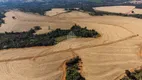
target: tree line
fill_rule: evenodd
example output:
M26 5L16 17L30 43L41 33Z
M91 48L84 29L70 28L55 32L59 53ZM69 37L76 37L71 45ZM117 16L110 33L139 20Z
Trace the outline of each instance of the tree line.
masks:
M0 12L0 26L3 22L4 23L3 17L4 18L5 17L4 12Z
M100 34L94 30L89 30L85 27L86 28L81 28L80 26L75 24L75 25L72 26L71 29L63 30L59 28L48 33L42 34L35 34L36 32L37 31L41 29L39 26L37 26L33 28L26 32L10 32L0 33L0 49L18 48L28 47L37 46L49 46L57 44L57 42L56 38L63 36L67 36L71 30L72 31L73 31L77 37L91 37L95 38Z
M85 80L85 79L79 72L80 68L79 67L79 62L81 62L81 58L78 56L74 58L69 60L66 64L67 68L66 69L66 80Z
M114 15L126 17L132 17L142 19L142 14L129 14L117 13L109 12L99 11L96 11L88 13L93 16L97 15L98 16L110 15Z

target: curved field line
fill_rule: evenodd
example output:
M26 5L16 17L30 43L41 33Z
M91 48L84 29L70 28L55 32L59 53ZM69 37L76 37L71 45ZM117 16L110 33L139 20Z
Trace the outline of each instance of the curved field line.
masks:
M61 79L62 80L66 80L66 68L67 68L66 64L68 60L65 60L61 65L63 73ZM59 66L59 68L60 68L60 67Z
M57 53L66 52L73 52L74 57L75 56L78 54L74 54L76 53L73 51L78 50L89 48L95 47L104 46L112 44L123 41L130 39L134 37L137 37L139 35L133 35L122 39L110 42L104 44L92 45L88 46L90 45L86 46L85 46L77 48L71 49L73 48L71 48L64 50L57 51L48 53L48 54L39 55L35 56L25 57L13 59L6 59L0 60L0 62L8 62L15 61L24 60L36 58L42 57L53 54Z
M123 41L130 39L134 37L140 36L137 34L135 35L129 36L125 38L118 40L106 43L102 44L94 45L86 46L78 48L73 49L75 50L77 50L84 49L94 47L104 46L112 44Z
M99 24L109 25L122 28L123 29L124 29L129 32L133 34L135 33L130 30L122 26L118 25L111 24L99 22L93 22Z
M63 13L58 13L58 14L51 16L47 16L50 17L55 17L62 14L66 13L70 13L68 12L61 12Z
M131 9L130 11L126 12L126 14L130 14L130 12L132 12L135 8Z

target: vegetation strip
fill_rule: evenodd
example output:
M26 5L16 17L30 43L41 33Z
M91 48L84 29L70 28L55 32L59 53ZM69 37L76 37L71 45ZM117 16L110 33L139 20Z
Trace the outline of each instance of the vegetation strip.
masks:
M93 16L96 15L101 15L99 16L108 15L114 15L126 17L132 17L142 19L142 14L129 14L117 13L110 12L100 11L96 11L88 13Z
M94 10L93 7L82 7L79 9L69 8L65 8L65 10L69 12L74 11L80 11L83 12L81 11L86 12L90 15L93 16L98 16L111 15L121 16L126 17L132 17L142 19L142 14L130 14L118 13L110 12L102 11ZM134 11L131 12L134 13Z
M71 58L67 63L66 61L66 67L67 65L66 70L66 80L85 80L85 78L81 75L79 71L80 71L79 63L80 64L81 62L82 64L81 59L78 55L76 58L75 56L72 60Z
M41 29L39 26L34 27L34 29L32 29L26 32L10 32L0 33L0 49L18 48L28 47L39 46L49 46L54 45L64 40L71 38L78 37L82 37L86 38L91 37L95 38L99 36L101 36L96 31L92 29L93 30L89 30L85 27L86 28L81 28L81 26L75 24L75 25L72 26L71 29L63 30L59 29L61 28L52 31L48 33L37 35L36 36L35 32Z
M4 13L5 15L5 12L0 12L0 25L3 23L5 23L3 19L5 17Z
M135 70L132 72L131 72L128 70L125 71L126 76L125 76L121 79L119 80L142 80L142 67L141 69Z

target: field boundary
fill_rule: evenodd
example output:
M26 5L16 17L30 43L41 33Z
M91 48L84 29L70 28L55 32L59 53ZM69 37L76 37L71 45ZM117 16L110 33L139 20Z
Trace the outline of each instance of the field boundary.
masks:
M14 61L27 60L27 59L32 60L36 60L36 58L47 56L52 54L64 52L73 52L71 50L75 51L78 50L89 48L96 47L105 46L113 44L119 42L127 40L135 37L140 36L137 34L135 35L129 36L125 38L118 40L106 43L102 44L94 45L90 45L89 47L89 45L77 48L73 49L69 48L70 49L63 50L52 52L51 52L47 54L40 55L41 53L35 56L26 57L11 59L6 59L0 60L0 64L2 62L10 62ZM47 50L43 51L41 52L43 53ZM78 54L73 54L76 55Z

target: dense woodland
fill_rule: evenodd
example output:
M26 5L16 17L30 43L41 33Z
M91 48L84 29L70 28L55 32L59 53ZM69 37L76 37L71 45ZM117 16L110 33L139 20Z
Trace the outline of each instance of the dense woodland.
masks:
M3 22L4 24L4 20L3 19L1 19L5 17L4 12L2 13L0 13L0 26Z
M19 0L21 1L17 0L18 1L14 0L16 1L9 0L9 2L0 2L0 12L1 10L5 10L8 11L6 10L18 9L25 12L40 13L38 14L44 15L45 12L52 9L53 8L82 8L82 7L90 9L88 8L92 7L106 6L121 5L125 2L130 0L42 0L45 2L43 2L36 0L32 2L24 2L24 0ZM99 3L95 1L100 1ZM129 5L131 4L126 4Z
M0 8L2 7L3 9L2 10L0 9L2 11L0 12L5 11L17 9L21 11L26 12L37 13L41 15L44 15L45 12L51 10L51 5L45 6L47 5L42 5L45 3L39 2L32 2L26 3L12 2L9 2L5 3L0 3Z
M79 67L79 62L81 62L81 58L80 60L79 56L76 57L70 60L66 63L67 68L66 69L66 80L85 80L85 79L79 72L80 68Z
M121 79L119 80L142 80L142 69L138 70L133 71L135 72L131 72L128 70L125 71L126 76L125 76Z
M75 24L76 25L73 25L71 29L65 30L57 29L52 31L48 33L38 35L34 33L37 33L35 32L41 29L39 26L37 26L30 30L26 32L10 32L0 33L0 49L16 48L30 47L35 46L49 46L57 44L59 41L56 40L58 37L67 36L71 31L75 33L74 34L78 37L83 37L87 38L88 37L92 37L94 38L99 36L99 34L94 30L89 30L85 27L86 28L81 28L80 26Z
M17 9L22 11L25 12L37 13L41 15L44 15L46 11L48 11L52 9L53 8L79 8L87 11L91 11L93 10L92 7L108 6L125 5L134 5L139 8L142 8L142 6L137 4L133 4L127 3L128 4L124 3L126 4L123 3L130 0L99 0L98 1L101 1L101 3L94 2L97 1L98 0L96 0L46 0L48 1L44 0L46 2L40 2L36 1L30 2L19 1L11 2L13 1L6 2L4 3L0 2L0 12L6 11L14 9ZM1 16L0 18L1 20Z

